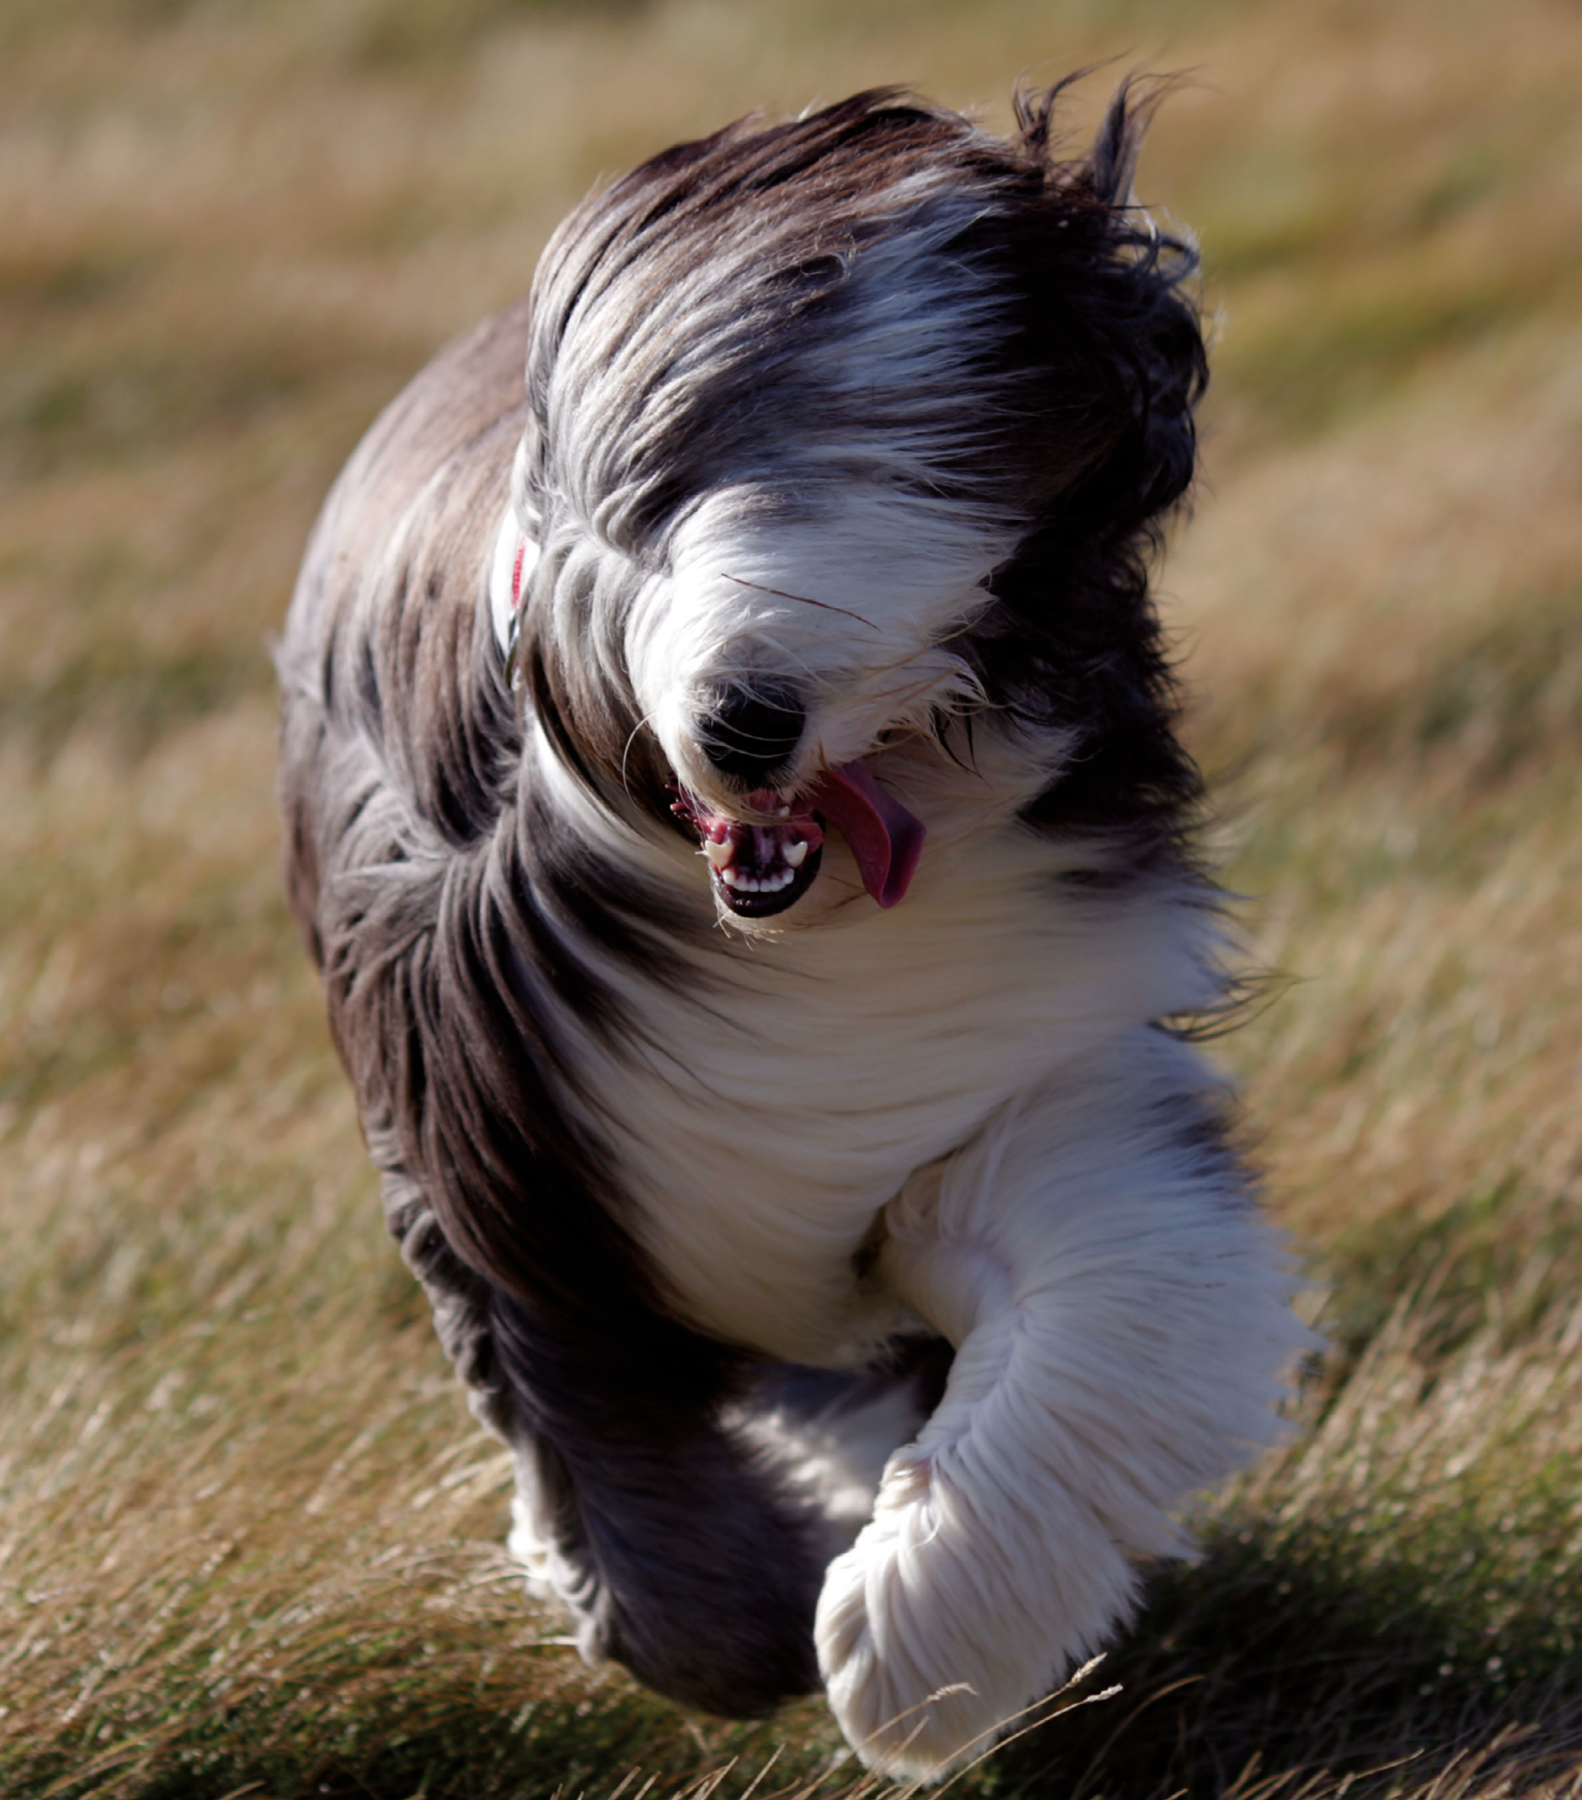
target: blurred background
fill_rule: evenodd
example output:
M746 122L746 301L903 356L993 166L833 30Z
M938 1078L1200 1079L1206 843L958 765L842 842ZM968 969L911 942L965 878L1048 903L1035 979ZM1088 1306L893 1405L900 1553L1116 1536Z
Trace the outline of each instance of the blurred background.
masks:
M1066 109L1077 146L1126 70L1184 71L1143 159L1140 197L1200 239L1215 370L1194 512L1176 531L1158 591L1187 678L1190 740L1216 783L1216 840L1263 986L1260 1008L1217 1052L1242 1081L1272 1210L1291 1229L1330 1348L1309 1372L1287 1447L1202 1509L1203 1562L1152 1576L1139 1630L1071 1700L1116 1681L1122 1692L1035 1728L964 1782L987 1795L1574 1793L1582 1781L1582 1030L1582 12L1567 0L0 0L0 1792L21 1797L430 1796L849 1793L859 1778L815 1701L752 1729L693 1719L579 1663L504 1562L507 1467L470 1422L382 1227L351 1108L278 890L269 649L317 503L373 415L445 339L524 290L547 232L587 188L676 139L882 83L907 84L1003 129L1010 87L1101 63Z

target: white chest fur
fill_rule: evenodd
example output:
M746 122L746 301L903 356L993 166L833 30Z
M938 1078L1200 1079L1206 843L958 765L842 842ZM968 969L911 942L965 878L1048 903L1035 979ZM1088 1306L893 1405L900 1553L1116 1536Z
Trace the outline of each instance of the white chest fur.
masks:
M810 928L743 942L722 936L709 989L647 1021L650 1038L635 1067L606 1067L607 1102L627 1185L639 1204L644 1241L683 1308L705 1328L780 1358L837 1365L859 1358L901 1322L893 1302L860 1282L854 1262L882 1210L913 1172L961 1147L1004 1104L1068 1066L1077 1072L1103 1046L1146 1020L1204 1004L1203 919L1178 892L1156 887L1124 898L1075 894L1058 883L1059 852L1011 824L984 841L937 848L904 904L886 913L859 897Z

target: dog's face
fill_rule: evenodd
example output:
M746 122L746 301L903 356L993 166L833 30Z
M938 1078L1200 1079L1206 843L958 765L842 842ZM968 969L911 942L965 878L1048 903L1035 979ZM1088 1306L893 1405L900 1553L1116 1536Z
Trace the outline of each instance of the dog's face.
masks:
M1112 215L957 117L865 96L813 119L755 132L738 127L659 157L574 214L547 250L536 285L527 377L531 413L513 493L522 531L539 551L523 588L520 658L538 716L592 789L696 836L722 918L779 921L816 886L826 827L841 832L868 892L884 906L903 897L924 827L876 782L866 759L905 740L934 740L949 717L987 702L976 643L995 613L994 583L1028 535L1122 435L1129 404L1066 288Z
M779 916L808 894L820 871L823 828L835 823L855 855L866 886L885 905L903 897L911 816L890 813L864 777L865 757L880 747L931 733L940 719L973 702L972 676L953 646L988 602L984 581L1005 550L1004 541L916 495L898 494L858 478L845 486L728 487L709 495L677 527L665 576L647 585L628 613L624 644L635 703L676 784L679 815L700 834L721 906L737 920Z

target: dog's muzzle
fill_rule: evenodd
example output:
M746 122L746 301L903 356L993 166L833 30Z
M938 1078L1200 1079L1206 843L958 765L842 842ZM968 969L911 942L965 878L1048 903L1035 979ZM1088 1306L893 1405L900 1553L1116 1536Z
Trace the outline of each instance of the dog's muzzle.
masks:
M697 728L704 755L716 772L747 787L740 816L717 810L675 782L672 811L695 830L710 866L713 888L725 908L740 918L764 918L787 910L810 889L820 869L826 826L833 825L847 841L866 890L881 907L892 907L904 897L921 854L926 827L879 784L864 759L823 771L809 787L785 790L776 785L791 767L806 731L807 715L795 685L777 676L757 676L718 692ZM494 633L504 658L512 653L526 587L538 561L538 548L522 531L508 506L496 534L486 592Z
M904 897L922 852L926 829L912 813L882 789L864 760L823 772L805 792L785 794L769 788L744 797L742 818L714 809L678 786L673 811L696 831L710 865L715 892L729 911L742 918L761 918L784 912L807 892L820 870L826 826L833 825L847 841L868 894L882 907L894 906Z

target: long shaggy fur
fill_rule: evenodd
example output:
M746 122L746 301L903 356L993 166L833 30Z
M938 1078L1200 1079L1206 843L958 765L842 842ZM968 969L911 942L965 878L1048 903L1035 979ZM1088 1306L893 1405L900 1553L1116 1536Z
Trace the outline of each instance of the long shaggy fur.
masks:
M1136 1601L1139 1560L1181 1550L1180 1504L1266 1442L1297 1328L1281 1257L1225 1136L1225 1094L1196 1052L1157 1023L1219 1001L1215 896L1189 850L1198 778L1179 746L1145 562L1193 470L1192 410L1206 373L1182 242L1156 232L1129 194L1147 96L1119 94L1090 155L1062 161L1051 148L1052 94L1022 103L1013 140L895 92L869 92L786 125L740 124L655 158L578 209L546 250L531 296L441 354L374 426L331 494L309 549L280 657L289 893L317 961L395 1233L478 1415L515 1453L515 1550L575 1616L580 1646L690 1706L748 1716L820 1684L859 1754L891 1773L939 1776L1115 1631Z

